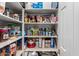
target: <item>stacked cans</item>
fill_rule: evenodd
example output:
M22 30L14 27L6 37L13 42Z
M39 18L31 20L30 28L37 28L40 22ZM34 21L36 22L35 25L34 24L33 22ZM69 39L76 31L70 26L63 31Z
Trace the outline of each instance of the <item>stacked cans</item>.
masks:
M33 41L33 43L31 44L31 43L29 43L29 41L27 42L27 46L28 48L54 48L56 46L56 43L54 38L31 38L30 40L31 40L32 43L32 40L35 40L35 41ZM29 47L29 44L34 46L33 47ZM29 40L27 39L27 40Z

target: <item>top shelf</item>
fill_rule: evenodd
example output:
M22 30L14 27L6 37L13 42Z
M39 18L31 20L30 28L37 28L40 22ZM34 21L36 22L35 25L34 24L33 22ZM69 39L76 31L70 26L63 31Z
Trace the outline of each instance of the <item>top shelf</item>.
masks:
M6 6L14 10L21 11L22 11L23 8L19 2L6 2Z
M34 13L37 14L50 14L58 11L58 9L53 9L55 8L51 9L28 9L24 11L30 14Z

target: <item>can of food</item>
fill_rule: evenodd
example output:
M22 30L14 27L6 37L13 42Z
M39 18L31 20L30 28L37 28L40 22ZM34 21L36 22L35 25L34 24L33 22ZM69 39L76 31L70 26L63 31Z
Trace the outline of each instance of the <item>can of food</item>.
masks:
M45 40L45 48L50 48L50 40Z

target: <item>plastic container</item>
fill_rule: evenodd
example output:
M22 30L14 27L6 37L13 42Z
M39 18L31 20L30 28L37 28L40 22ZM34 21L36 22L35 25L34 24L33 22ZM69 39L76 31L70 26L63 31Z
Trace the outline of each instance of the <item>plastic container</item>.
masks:
M30 48L35 48L36 44L34 40L35 39L28 39L27 47Z
M19 15L17 14L13 14L13 18L17 20L19 20Z
M59 21L57 19L57 15L56 17L53 13L50 17L50 19L51 23Z
M8 30L4 29L0 29L0 42L7 40L9 37Z

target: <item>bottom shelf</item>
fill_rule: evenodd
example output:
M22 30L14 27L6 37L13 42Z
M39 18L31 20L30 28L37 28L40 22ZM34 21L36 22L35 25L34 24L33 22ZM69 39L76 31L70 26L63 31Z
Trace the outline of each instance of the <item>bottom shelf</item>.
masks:
M58 51L58 49L56 48L26 48L25 51Z
M16 55L16 56L20 56L23 52L23 50L17 50Z

